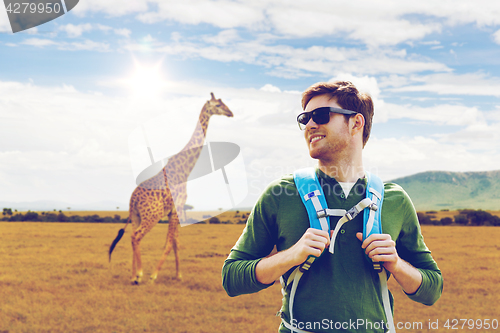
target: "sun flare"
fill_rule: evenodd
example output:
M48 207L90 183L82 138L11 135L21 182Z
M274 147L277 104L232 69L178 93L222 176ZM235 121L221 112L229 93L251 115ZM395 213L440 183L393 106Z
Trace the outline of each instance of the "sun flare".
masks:
M134 71L131 75L126 81L128 86L135 97L154 97L160 95L163 90L165 89L167 81L163 78L161 67L161 62L152 65L142 64L135 60L135 67Z

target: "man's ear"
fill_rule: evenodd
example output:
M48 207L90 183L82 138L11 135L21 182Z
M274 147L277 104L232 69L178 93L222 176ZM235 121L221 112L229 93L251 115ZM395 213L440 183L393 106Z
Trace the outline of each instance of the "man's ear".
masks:
M363 133L365 122L364 116L360 113L357 113L357 114L350 118L350 122L351 128L354 133L360 132Z

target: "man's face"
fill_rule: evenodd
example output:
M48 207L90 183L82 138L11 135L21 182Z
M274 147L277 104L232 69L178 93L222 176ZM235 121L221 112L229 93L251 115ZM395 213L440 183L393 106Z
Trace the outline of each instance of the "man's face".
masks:
M332 162L339 157L339 154L348 149L348 141L350 137L348 127L348 123L346 123L344 115L335 113L330 113L330 121L326 124L316 124L311 117L305 128L304 135L309 150L310 156L323 162ZM312 98L307 105L304 111L309 112L321 107L331 107L342 108L335 99L330 99L329 95L320 95Z

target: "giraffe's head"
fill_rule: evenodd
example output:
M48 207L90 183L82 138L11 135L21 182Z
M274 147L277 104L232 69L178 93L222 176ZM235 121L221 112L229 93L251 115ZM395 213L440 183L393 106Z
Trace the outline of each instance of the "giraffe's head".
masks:
M217 99L215 98L213 93L211 93L211 99L206 102L205 107L209 115L224 115L228 117L233 117L233 113L231 111L221 100L222 99Z

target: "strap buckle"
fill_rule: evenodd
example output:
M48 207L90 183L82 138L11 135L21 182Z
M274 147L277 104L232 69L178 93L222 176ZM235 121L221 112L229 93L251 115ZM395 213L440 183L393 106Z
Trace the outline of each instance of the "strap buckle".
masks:
M348 220L350 221L356 217L359 213L360 212L357 208L356 205L349 210L347 212L345 215Z

